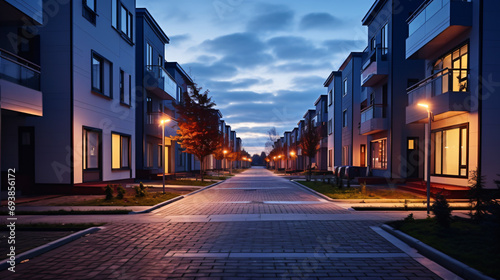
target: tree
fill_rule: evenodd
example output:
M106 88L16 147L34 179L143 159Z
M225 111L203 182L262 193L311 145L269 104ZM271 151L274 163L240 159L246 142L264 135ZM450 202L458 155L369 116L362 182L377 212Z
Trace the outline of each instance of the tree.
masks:
M219 142L220 133L219 128L219 121L217 111L213 108L216 104L212 101L208 90L200 94L201 89L195 86L190 96L187 92L183 92L183 104L175 105L179 115L178 120L179 131L177 131L178 135L173 139L179 142L185 153L189 153L195 155L200 162L200 175L203 182L204 159L215 151Z
M224 151L228 151L229 149L226 144L224 136L221 134L220 136L219 134L219 139L217 145L217 146L213 154L215 159L221 161L221 165L225 157L225 155ZM219 170L221 169L218 169L218 173L219 175ZM222 169L222 166L221 167Z
M266 151L269 155L275 149L275 145L280 138L280 137L275 127L272 127L268 132L268 140L265 145Z
M301 133L301 140L299 145L302 150L303 154L309 158L309 177L305 180L310 181L312 173L312 165L311 163L316 154L320 140L320 135L318 130L319 129L315 127L314 122L310 117L305 120L305 126Z

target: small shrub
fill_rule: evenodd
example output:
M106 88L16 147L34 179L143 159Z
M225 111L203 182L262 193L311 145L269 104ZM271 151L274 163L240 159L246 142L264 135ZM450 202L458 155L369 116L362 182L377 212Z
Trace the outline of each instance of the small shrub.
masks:
M471 210L470 215L472 220L478 221L482 221L487 214L488 205L491 201L489 194L485 191L484 186L485 185L484 180L484 176L480 176L476 170L471 171L471 179L469 180L470 186L469 194L469 198L471 206Z
M413 213L410 213L405 219L404 217L404 222L409 223L415 222L415 220L413 216Z
M116 198L119 199L123 199L126 192L126 191L121 185L117 187L117 194Z
M105 200L112 200L113 198L113 193L114 191L112 185L110 185L108 184L105 188L104 190L105 194Z
M340 176L339 184L339 188L342 189L344 187L343 182L342 176L341 178Z
M452 209L450 208L449 204L444 196L440 193L438 193L435 197L435 201L432 206L432 211L434 214L436 218L438 224L446 228L450 227Z
M136 193L136 197L146 197L147 195L147 187L144 186L142 182L141 181L139 186L134 186L135 191Z

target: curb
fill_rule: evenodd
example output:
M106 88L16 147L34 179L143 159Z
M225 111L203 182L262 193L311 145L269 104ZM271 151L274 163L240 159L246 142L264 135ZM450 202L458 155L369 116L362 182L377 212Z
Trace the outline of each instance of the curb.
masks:
M471 279L490 280L494 280L494 279L473 268L472 268L461 262L453 258L426 244L421 241L410 236L385 224L380 227L387 232L406 243L410 246L418 250L421 254L442 266L451 271L457 275L466 279Z
M27 251L15 256L15 263L18 264L23 261L29 259L36 257L42 254L57 248L66 244L80 238L85 235L94 233L104 228L105 227L92 227L72 234L61 238L46 244ZM10 267L9 259L5 259L0 262L0 271L4 270Z
M335 202L338 200L335 200L327 196L312 189L297 182L292 179L292 180L289 181L292 182L298 186L301 187L306 190L322 198L331 202Z
M207 189L215 186L225 181L226 180L224 180L205 187L190 193L173 198L155 205L148 209L141 211L132 211L128 213L131 214L142 214L149 213L152 211L177 201L194 194L198 193Z

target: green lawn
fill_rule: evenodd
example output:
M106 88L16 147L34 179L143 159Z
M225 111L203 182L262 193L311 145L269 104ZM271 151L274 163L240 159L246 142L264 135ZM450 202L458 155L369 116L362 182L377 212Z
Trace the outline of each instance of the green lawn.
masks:
M500 234L498 226L474 223L467 219L462 219L454 221L448 229L438 225L434 219L428 219L424 220L416 220L412 222L399 221L388 224L412 236L442 252L484 273L496 279L500 279Z
M345 186L341 188L334 187L333 185L320 182L313 182L299 181L299 183L310 188L331 198L336 199L417 199L422 197L410 193L401 191L396 189L376 189L368 187L364 189L358 187L354 188L352 187L348 188Z
M145 197L125 196L124 199L120 199L114 198L110 200L106 200L103 198L83 201L71 202L58 205L62 206L152 206L165 201L179 196L179 194L169 193L164 193L158 192L156 193L150 193Z

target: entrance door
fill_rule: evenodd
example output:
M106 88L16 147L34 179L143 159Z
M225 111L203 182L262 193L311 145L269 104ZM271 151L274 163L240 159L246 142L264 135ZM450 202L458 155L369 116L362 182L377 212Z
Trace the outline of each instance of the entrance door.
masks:
M419 144L418 138L413 138L413 137L407 139L407 178L418 178L419 176L419 168L421 165L420 160L419 149L418 142Z
M364 144L360 145L360 167L366 167L366 146L367 145Z
M101 130L88 128L83 129L83 182L91 182L102 181L102 134Z
M18 150L19 168L16 173L18 173L17 175L23 182L22 184L29 187L33 186L35 181L34 179L35 175L35 156L34 127L19 127L18 134Z

